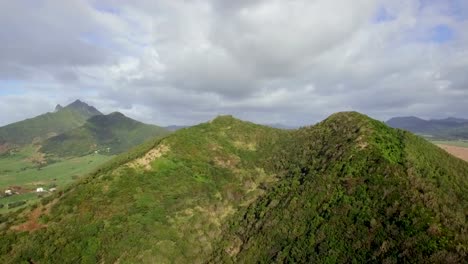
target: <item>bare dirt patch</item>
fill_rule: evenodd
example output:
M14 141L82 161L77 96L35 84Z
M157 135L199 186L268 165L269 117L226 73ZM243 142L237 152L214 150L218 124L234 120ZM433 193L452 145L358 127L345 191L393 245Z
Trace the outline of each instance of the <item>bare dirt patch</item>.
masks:
M42 147L39 145L37 147L36 145L35 153L30 157L25 160L28 162L30 162L39 165L45 165L47 162L45 158L45 154L38 151Z
M39 207L35 209L29 214L28 219L25 223L20 224L16 226L11 227L12 230L19 231L24 232L22 231L27 231L31 232L39 229L43 227L45 227L45 225L39 222L39 218L42 214L42 207Z
M232 155L228 155L230 156L224 156L214 157L214 160L213 160L216 165L223 168L231 169L235 169L236 167L240 162L240 158L238 156Z
M128 164L129 167L133 168L142 167L148 170L152 169L151 168L151 162L155 160L163 155L169 151L169 147L167 145L161 144L147 152L144 156L133 161L129 163Z
M46 224L40 223L39 219L41 215L48 215L50 212L51 207L59 200L57 199L44 206L42 204L30 212L29 213L27 217L27 221L21 224L14 226L11 227L12 230L23 232L25 231L32 232L47 226Z
M257 146L255 142L248 142L238 141L234 141L234 146L240 149L248 150L251 151L255 151Z
M31 190L24 188L21 186L9 186L7 189L11 190L13 193L20 194L27 193L31 191Z
M463 147L446 145L442 144L438 144L438 146L454 156L466 161L468 161L468 148Z
M1 142L0 145L0 155L5 153L9 151L12 147L12 146L7 143L2 144Z

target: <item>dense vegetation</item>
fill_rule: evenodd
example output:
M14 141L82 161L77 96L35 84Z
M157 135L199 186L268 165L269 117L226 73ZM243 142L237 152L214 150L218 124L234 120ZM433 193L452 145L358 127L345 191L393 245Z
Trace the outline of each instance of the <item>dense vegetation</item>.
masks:
M228 116L219 117L211 122L178 131L165 138L149 142L119 156L67 189L43 200L41 204L31 210L20 211L0 219L0 262L5 263L31 262L36 263L135 263L195 263L212 262L269 263L273 262L308 263L312 262L329 263L464 262L468 248L467 226L468 200L467 187L468 164L451 156L424 140L402 131L391 129L379 122L357 113L339 113L317 125L293 131L284 131L240 121Z
M274 262L311 263L362 263L370 261L380 263L415 262L440 263L460 263L466 258L468 242L466 216L468 212L468 196L466 192L468 185L468 164L451 156L424 140L405 132L389 129L381 123L355 113L334 115L319 125L297 131L292 140L285 144L281 153L274 157L278 163L278 169L284 176L269 192L231 220L213 257L213 262L268 263Z
M63 108L58 109L58 111L44 114L36 117L8 125L0 128L0 145L7 143L17 145L31 144L34 139L43 139L69 130L80 126L84 124L88 118L97 115L101 115L101 113L93 107L89 106L81 101L75 101L75 102Z
M57 156L80 156L89 154L97 151L102 154L117 154L129 150L130 148L140 144L151 138L167 135L169 132L163 128L153 125L148 125L134 120L116 112L108 115L98 115L90 118L84 125L49 139L44 142L41 151L48 154L53 154Z
M0 262L13 263L30 260L35 262L70 263L77 262L94 263L100 260L110 263L117 261L126 262L142 261L147 263L176 261L180 263L201 262L211 253L213 238L220 235L222 221L233 214L239 206L245 206L263 192L260 187L274 180L274 175L267 174L262 167L276 142L286 132L236 120L228 116L217 118L212 122L181 130L161 140L141 146L131 152L122 154L62 194L48 198L40 210L51 211L39 219L47 228L35 229L31 234L13 231L22 228L21 219L27 222L31 215L27 211L18 213L3 224L3 232L0 236ZM148 151L154 155L153 159L138 159ZM60 195L59 201L54 203Z

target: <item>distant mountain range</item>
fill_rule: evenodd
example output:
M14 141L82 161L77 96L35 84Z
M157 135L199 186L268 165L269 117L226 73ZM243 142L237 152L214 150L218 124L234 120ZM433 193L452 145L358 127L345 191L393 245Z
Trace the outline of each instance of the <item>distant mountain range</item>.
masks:
M127 117L120 113L114 113L107 115L102 114L99 110L77 99L76 101L64 107L57 105L54 112L51 112L5 126L0 128L0 150L4 152L10 148L16 146L16 147L34 143L42 146L41 151L48 154L52 154L62 156L79 156L88 154L94 152L113 154L121 153L149 139L165 135L170 131L158 126L145 124Z
M407 117L396 117L389 119L386 123L393 128L397 128L407 130L411 132L427 136L444 139L468 139L468 119L455 118L451 117L443 119L433 119L427 120L412 116Z

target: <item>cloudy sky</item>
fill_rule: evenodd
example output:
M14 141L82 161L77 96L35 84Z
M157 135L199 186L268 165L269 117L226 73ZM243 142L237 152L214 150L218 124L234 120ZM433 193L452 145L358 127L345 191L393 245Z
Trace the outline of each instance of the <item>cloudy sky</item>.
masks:
M452 116L468 118L468 1L461 0L185 0L8 0L0 1L0 126L51 110L59 103L64 105L78 98L95 106L105 113L119 111L139 120L162 125L177 124L191 124L210 119L219 114L232 114L240 118L262 123L278 123L300 125L313 123L336 111L356 110L382 120L392 116L415 115L428 118Z

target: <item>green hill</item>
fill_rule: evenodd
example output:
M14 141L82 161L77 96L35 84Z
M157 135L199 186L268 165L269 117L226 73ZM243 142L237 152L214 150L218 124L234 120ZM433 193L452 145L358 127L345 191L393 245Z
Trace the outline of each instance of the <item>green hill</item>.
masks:
M277 170L283 177L267 194L239 212L228 224L212 258L213 263L254 263L363 263L367 262L384 263L459 263L467 260L468 238L466 217L468 213L468 178L468 164L453 157L422 139L406 132L390 129L383 124L356 113L341 113L332 116L318 125L297 131L292 140L282 147L283 151L273 157L278 163Z
M97 115L102 115L97 109L78 100L65 107L57 106L56 111L47 113L36 117L11 124L0 128L0 145L6 144L11 145L23 145L32 143L33 140L42 140L51 136L56 135L80 126L84 124L88 118Z
M142 145L130 152L124 153L68 189L47 198L35 208L2 217L0 221L0 262L5 263L136 263L272 263L331 263L464 262L468 250L467 223L468 201L467 186L468 164L453 157L424 140L405 132L389 128L382 123L356 113L339 113L314 126L295 130L280 130L241 121L228 116L219 117L211 122L180 130L164 138Z
M170 133L162 128L157 126L145 124L134 120L125 116L120 113L116 112L108 115L100 115L91 117L84 125L54 137L50 138L44 142L41 151L47 154L53 154L59 156L80 156L92 153L96 151L103 154L117 154L123 152L152 138Z

